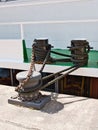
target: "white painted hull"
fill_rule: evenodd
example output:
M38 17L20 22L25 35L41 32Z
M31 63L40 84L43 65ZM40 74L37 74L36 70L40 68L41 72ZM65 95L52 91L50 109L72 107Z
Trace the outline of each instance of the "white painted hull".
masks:
M18 39L22 38L26 39L27 47L31 47L32 43L35 38L44 37L49 39L50 44L51 44L56 48L66 48L70 45L70 41L77 38L78 39L83 38L87 39L90 43L90 45L94 47L94 50L98 50L98 4L98 0L50 0L44 1L46 0L37 0L39 1L34 1L17 3L5 4L0 6L0 39Z

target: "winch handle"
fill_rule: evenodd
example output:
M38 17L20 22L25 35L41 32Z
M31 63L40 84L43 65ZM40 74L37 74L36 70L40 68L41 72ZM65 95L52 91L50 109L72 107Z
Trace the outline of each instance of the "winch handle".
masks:
M91 48L88 44L87 46L87 52L88 54L90 50L94 48L92 46Z
M78 47L68 47L70 46L66 47L70 49L68 50L78 50L80 48Z

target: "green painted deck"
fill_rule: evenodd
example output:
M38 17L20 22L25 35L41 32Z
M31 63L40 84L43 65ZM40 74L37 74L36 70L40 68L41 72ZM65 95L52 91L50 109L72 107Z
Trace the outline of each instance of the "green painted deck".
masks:
M85 66L83 67L94 68L98 68L98 51L92 50L89 52L89 57L88 64ZM67 66L71 66L74 64L71 62L56 62L52 63L52 65L56 65ZM30 62L31 56L31 52L32 52L31 48L27 48L26 51L27 49L27 55L26 53L27 57L24 61L26 62ZM65 54L69 54L70 56L70 51L67 49L53 49L53 51L59 52ZM55 58L59 58L57 59L61 58L65 58L64 56L61 56L51 53L51 57ZM69 57L66 57L66 59L67 58Z

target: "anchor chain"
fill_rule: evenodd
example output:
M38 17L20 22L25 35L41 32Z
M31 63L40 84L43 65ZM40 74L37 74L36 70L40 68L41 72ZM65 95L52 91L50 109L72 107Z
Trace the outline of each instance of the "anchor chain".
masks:
M41 79L40 81L39 79L39 83L36 85L30 88L25 88L25 87L28 83L32 75L35 70L35 57L36 59L35 52L35 42L34 40L32 47L32 49L31 62L30 67L28 73L25 79L21 81L17 87L16 86L15 91L19 92L18 93L18 96L17 96L19 100L26 101L32 101L33 100L34 101L40 99L42 95L39 91L39 89L35 91L33 91L33 87L36 87L37 89L37 85L39 87L42 83ZM42 72L47 61L50 55L50 52L51 48L49 44L49 47L45 56L45 58L43 62L42 66L39 72L41 73Z
M28 82L33 73L33 72L35 69L34 55L34 50L33 52L34 46L32 44L32 48L31 61L30 66L26 79L23 80L15 89L15 91L19 92L19 91L23 89L24 85Z

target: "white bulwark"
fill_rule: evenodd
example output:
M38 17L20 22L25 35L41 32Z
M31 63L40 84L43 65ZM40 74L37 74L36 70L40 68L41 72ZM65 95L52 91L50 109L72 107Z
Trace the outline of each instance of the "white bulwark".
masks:
M0 40L0 62L5 62L3 61L8 62L23 62L24 61L23 54L23 45L22 40L13 40L9 39L11 40Z
M87 39L87 40L94 49L94 50L98 50L98 12L98 0L15 0L17 1L7 2L5 3L1 2L0 9L0 39L18 39L22 38L26 40L26 45L27 47L31 47L34 39L40 37L46 37L49 39L49 43L50 43L56 48L65 48L65 49L70 45L70 41L76 38L83 38Z

